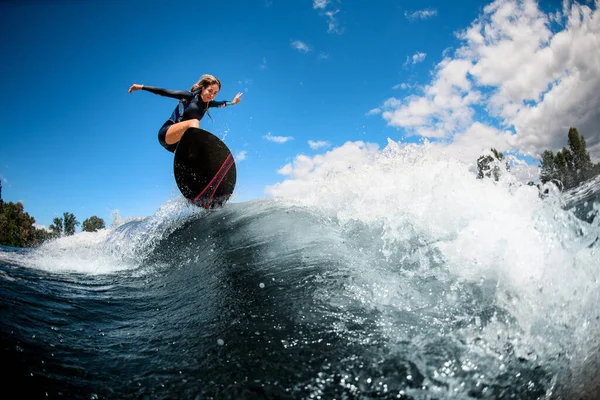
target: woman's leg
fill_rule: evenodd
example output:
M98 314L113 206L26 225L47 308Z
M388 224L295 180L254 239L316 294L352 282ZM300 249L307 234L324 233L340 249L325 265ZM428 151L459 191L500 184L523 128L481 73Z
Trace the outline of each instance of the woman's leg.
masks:
M165 142L170 145L178 142L181 138L183 134L188 128L192 127L199 128L200 124L198 119L192 119L173 124L169 127L166 133Z

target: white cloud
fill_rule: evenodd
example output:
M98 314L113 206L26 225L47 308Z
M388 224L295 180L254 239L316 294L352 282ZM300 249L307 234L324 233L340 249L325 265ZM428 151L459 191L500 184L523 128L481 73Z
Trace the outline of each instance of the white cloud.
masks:
M313 150L325 147L329 147L331 145L330 142L326 141L317 141L309 140L308 143L311 148Z
M282 182L266 187L265 191L269 194L276 196L293 196L299 193L303 193L314 184L314 179L322 179L332 172L341 171L346 171L354 165L361 165L365 164L367 159L374 156L377 152L379 146L369 143L358 142L348 142L341 146L330 151L323 155L317 155L313 157L309 157L305 155L298 155L293 162L286 165L276 172L282 175L288 176L288 178Z
M47 232L53 232L46 226L41 224L35 223L32 225L37 229L43 230Z
M514 147L515 138L510 131L501 130L491 126L476 122L454 136L451 141L444 142L444 141L433 143L431 147L443 149L445 153L449 156L466 163L473 163L479 156L493 148L504 153L511 151Z
M416 85L408 83L399 83L401 84L394 85L393 88L395 90L400 89L405 90L414 88Z
M240 151L236 154L235 159L237 162L245 160L247 157L247 151L243 150L241 151Z
M284 175L291 175L293 171L293 167L291 163L289 163L275 172L279 173L277 174Z
M416 53L410 57L407 57L406 61L404 65L405 66L411 64L413 65L421 62L425 59L426 55L427 54L422 52L418 52Z
M264 139L277 143L284 143L288 141L293 140L294 138L290 136L272 136L270 132L268 132L267 135L263 136Z
M423 20L437 15L437 10L433 9L422 9L424 10L419 10L412 12L405 11L405 17L411 21L417 20L418 19Z
M325 9L329 3L329 0L313 0L313 8L316 9Z
M340 11L339 9L327 9L331 3L329 0L313 0L313 9L319 10L319 14L327 19L328 29L328 33L335 33L340 34L344 32L340 25L339 21L336 16Z
M262 60L261 64L259 65L259 69L266 69L267 67L267 62L266 57L263 57Z
M318 59L327 59L329 58L329 54L324 52L320 52L318 57L320 58Z
M476 125L479 116L485 120L491 117L497 119L501 125L517 133L509 141L504 134L499 135L519 153L536 155L547 149L556 150L566 145L568 128L574 125L586 139L592 158L598 160L600 155L600 51L600 12L585 5L565 2L563 9L551 14L545 14L534 0L496 0L484 8L482 15L458 35L462 45L453 52L446 52L444 58L434 69L433 78L418 95L387 99L382 106L382 115L389 125L404 129L406 133L443 139L447 142L458 141L467 131L472 140L485 140L486 134L480 137L473 131L482 132L482 124ZM560 23L559 29L550 30L550 23Z
M336 18L336 14L338 14L340 10L336 8L336 10L331 11L327 11L323 14L327 17L328 21L328 33L336 33L340 34L343 33L343 29L340 27L338 19Z
M311 51L312 50L311 47L302 41L298 40L296 40L291 42L291 46L296 49L302 52L307 53Z

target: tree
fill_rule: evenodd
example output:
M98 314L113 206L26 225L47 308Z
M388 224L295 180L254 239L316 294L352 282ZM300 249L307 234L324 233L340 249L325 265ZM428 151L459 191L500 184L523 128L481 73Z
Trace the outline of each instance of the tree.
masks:
M542 153L541 165L540 178L541 183L545 183L553 179L558 179L557 165L556 165L554 152L547 150Z
M15 247L33 247L38 245L49 237L48 233L42 229L34 227L35 219L25 212L22 203L4 202L0 204L0 244Z
M497 160L502 160L504 158L503 153L498 151L497 149L493 148L491 148L491 152L493 153Z
M560 153L565 162L560 165L564 165L561 176L561 180L566 188L570 188L576 186L578 180L576 174L574 158L573 154L568 148L563 148Z
M82 225L82 230L88 232L94 232L98 230L98 229L102 229L105 228L105 224L103 219L96 216L92 216L85 220L84 221Z
M581 171L582 167L582 143L578 132L576 128L570 127L568 134L568 143L571 151L573 155L573 163L575 174Z
M588 179L592 176L590 173L594 166L592 162L588 151L587 150L587 145L584 137L578 133L576 128L570 127L568 134L568 143L573 156L574 174L578 183Z
M561 150L556 154L555 158L555 162L557 174L557 178L564 184L564 183L566 179L567 171L567 162L564 154Z
M53 224L49 227L55 237L59 237L63 234L69 236L75 234L75 227L80 224L72 213L68 212L64 212L62 217L55 217L53 220Z
M499 164L498 162L504 159L504 155L500 152L494 148L490 148L493 155L484 155L480 156L477 160L478 175L477 176L478 179L482 179L485 177L494 177L495 181L498 181L501 174ZM508 162L504 167L509 170Z
M53 224L50 225L49 228L51 230L55 237L60 237L63 231L63 219L56 216L53 220Z
M73 213L65 212L63 214L64 233L69 236L74 234L75 232L75 227L81 224L77 220Z
M576 128L570 127L568 134L568 142L569 148L565 147L555 155L550 151L547 150L542 153L540 180L544 183L550 181L560 181L561 185L566 189L572 188L600 173L600 164L594 165L591 161L584 136L580 135Z

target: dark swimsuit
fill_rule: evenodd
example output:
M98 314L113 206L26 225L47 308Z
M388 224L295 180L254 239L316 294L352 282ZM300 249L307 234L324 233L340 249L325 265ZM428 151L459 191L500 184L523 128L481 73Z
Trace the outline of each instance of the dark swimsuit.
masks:
M176 90L169 90L161 88L143 85L142 89L158 95L179 99L180 102L173 112L171 116L163 125L160 129L158 135L158 139L161 145L170 152L174 152L177 147L177 143L167 144L165 140L167 131L171 125L183 121L193 119L201 120L208 109L217 107L222 108L233 103L229 101L211 101L207 103L202 100L200 95L200 91L193 92Z

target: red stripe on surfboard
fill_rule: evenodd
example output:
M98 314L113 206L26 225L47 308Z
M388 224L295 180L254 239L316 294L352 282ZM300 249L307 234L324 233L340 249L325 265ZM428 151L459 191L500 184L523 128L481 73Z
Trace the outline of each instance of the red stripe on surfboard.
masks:
M231 153L229 153L228 156L220 168L212 179L199 195L197 195L192 202L195 204L205 196L209 193L209 198L207 203L202 207L208 208L213 199L217 189L228 172L234 163L234 161Z

